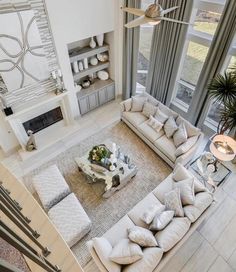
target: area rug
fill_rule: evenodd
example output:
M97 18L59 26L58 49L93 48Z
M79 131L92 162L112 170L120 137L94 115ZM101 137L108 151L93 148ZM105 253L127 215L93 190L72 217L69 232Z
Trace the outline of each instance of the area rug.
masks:
M101 236L120 219L133 207L167 177L171 172L171 168L153 151L128 127L122 122L117 122L90 137L73 147L62 153L54 159L24 177L25 184L31 184L32 177L50 165L56 164L68 183L71 189L76 195L87 213L92 222L92 230L71 249L83 267L89 262L91 258L86 245L87 241L94 237ZM103 143L106 140L111 140L119 145L122 151L130 156L132 162L137 166L139 170L137 174L128 185L116 193L108 199L102 198L100 190L97 184L88 184L82 173L78 171L78 168L74 160L75 157L83 155L87 151L95 145Z

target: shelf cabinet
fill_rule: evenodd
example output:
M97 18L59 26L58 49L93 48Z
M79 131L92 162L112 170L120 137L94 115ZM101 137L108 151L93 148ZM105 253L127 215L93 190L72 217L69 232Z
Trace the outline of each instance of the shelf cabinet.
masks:
M94 84L96 86L94 86L89 89L80 91L77 96L80 109L81 115L85 114L90 111L110 101L115 99L115 85L114 81L110 80L106 81L108 82L103 82L99 81Z

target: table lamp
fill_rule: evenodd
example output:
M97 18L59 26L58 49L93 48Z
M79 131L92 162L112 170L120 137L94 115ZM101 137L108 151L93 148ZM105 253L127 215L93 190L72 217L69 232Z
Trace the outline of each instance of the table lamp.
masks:
M210 145L210 150L211 152L216 158L217 159L221 161L229 161L233 160L236 154L236 141L232 138L228 136L224 135L216 135L213 139Z

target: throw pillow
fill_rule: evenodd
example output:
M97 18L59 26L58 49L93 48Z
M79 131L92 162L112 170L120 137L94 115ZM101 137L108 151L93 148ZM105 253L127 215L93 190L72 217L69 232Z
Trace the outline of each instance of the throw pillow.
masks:
M99 258L105 267L108 271L120 272L121 270L121 266L114 262L113 262L109 259L109 255L110 255L112 251L112 247L108 240L106 238L102 237L98 238L93 238L93 246Z
M124 107L124 111L130 111L132 106L132 99L129 99L123 102Z
M184 119L180 116L179 116L176 121L177 125L179 125L183 122L185 125L188 136L188 137L199 136L199 135L201 131L200 129L192 125L191 123Z
M193 176L184 166L179 163L178 163L175 168L173 172L173 176L172 177L175 181L179 181L187 179L193 177Z
M194 205L195 199L194 182L194 178L189 178L184 180L176 182L173 183L173 188L179 188L180 192L180 196L181 200L183 206L190 205Z
M188 138L186 142L182 144L176 149L175 153L176 157L181 156L181 155L186 153L188 151L194 146L197 141L199 136L195 136Z
M135 226L129 229L128 230L128 236L131 241L141 246L142 247L152 247L157 246L157 243L155 237L154 237L152 232L150 230L137 226Z
M178 114L163 104L159 102L158 106L161 112L163 113L169 117L171 116L175 119L177 119L178 115Z
M132 264L125 267L124 268L122 271L125 272L152 272L157 266L161 260L161 259L163 255L163 250L160 248L154 247L152 248L145 248L143 251L143 258L140 260Z
M156 132L160 132L161 128L162 130L163 124L157 120L152 116L150 114L150 117L148 121L148 125L152 127Z
M163 124L166 122L169 117L162 112L161 111L158 107L156 113L155 118L156 119Z
M148 208L143 214L141 217L141 220L145 222L145 223L149 225L153 220L153 219L157 213L158 214L159 214L165 210L165 206L164 205L156 204L154 205L153 205L149 207Z
M164 126L164 130L167 137L167 138L171 138L178 128L178 127L173 116L170 116L166 122Z
M144 104L142 113L144 113L142 114L149 118L150 115L154 116L156 112L157 108L157 107L150 103L146 101Z
M180 189L178 188L175 189L165 194L165 205L167 210L173 210L175 214L175 216L180 217L184 217L184 211L183 209L181 200L180 195Z
M145 101L147 101L147 98L143 96L135 96L133 97L132 98L132 103L131 112L142 112Z
M209 192L209 190L204 186L202 182L200 182L195 176L194 178L194 190L195 194L202 192Z
M165 228L172 220L174 216L174 211L165 211L160 214L157 214L154 218L151 225L150 225L149 229L153 231L159 231Z
M116 245L115 245L109 257L110 260L116 263L123 265L130 264L135 262L139 260L143 257L143 255L141 247L137 244L132 242L128 239L123 239Z
M175 146L178 147L182 144L186 142L188 137L187 134L187 133L184 123L181 123L179 127L175 133L174 132L173 138Z

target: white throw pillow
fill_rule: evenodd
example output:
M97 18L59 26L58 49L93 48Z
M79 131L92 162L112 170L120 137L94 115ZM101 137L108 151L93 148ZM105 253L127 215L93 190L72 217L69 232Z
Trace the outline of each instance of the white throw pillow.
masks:
M93 238L93 246L99 258L105 267L108 271L116 272L120 272L121 270L121 266L114 262L109 259L109 255L110 255L112 251L112 247L108 240L106 238L102 237L98 238Z
M147 100L147 98L143 96L135 96L133 97L132 98L132 103L131 112L142 112L144 104Z
M148 121L148 125L152 127L156 132L160 132L161 128L162 130L163 124L156 119L152 116L150 114L150 117Z
M152 116L154 116L157 110L157 107L154 105L146 101L144 104L142 113L144 113L142 114L149 118L150 114Z
M200 129L194 126L186 120L184 119L180 116L176 119L177 126L178 125L180 125L182 121L184 123L187 131L188 137L199 136L199 135L201 131Z
M199 136L195 136L188 138L186 142L182 144L176 149L175 153L176 157L181 156L181 155L186 153L188 151L194 146L197 141Z
M165 211L155 216L152 222L152 223L149 228L152 231L159 231L165 228L172 220L174 216L174 211Z
M193 176L184 166L179 163L178 163L175 168L173 172L173 176L172 177L175 181L179 181L187 179L193 177Z
M180 192L180 196L181 200L183 206L190 205L194 205L195 199L194 182L194 178L189 178L184 180L176 182L173 183L173 188L179 188Z
M174 119L177 119L178 115L178 114L163 104L159 102L158 107L162 113L163 113L168 116L168 117L173 116Z
M169 115L164 114L158 107L157 109L155 117L154 115L155 119L156 119L163 124L167 121L169 117L167 116Z
M195 194L202 192L209 192L209 191L204 185L204 184L195 177L194 178L194 190Z
M147 224L149 225L153 220L156 214L159 214L165 210L165 206L163 205L157 204L153 204L155 205L152 205L142 214L141 219L143 221Z
M163 250L160 248L155 247L151 248L145 248L143 251L143 258L140 260L132 264L125 267L124 268L122 271L125 272L152 272L157 266L161 260L163 255Z
M173 139L174 143L176 147L178 147L182 144L186 142L188 138L186 129L184 123L181 123L179 127L175 133L174 132Z
M123 102L124 107L124 111L130 111L132 106L132 99L129 99Z
M166 122L164 126L164 130L167 137L167 138L171 138L178 128L178 127L173 116L170 116Z
M181 200L180 195L180 189L178 188L175 189L165 194L165 205L167 210L171 210L175 212L175 216L180 217L184 217L184 211L183 209Z
M143 255L141 247L137 244L132 242L128 239L121 239L118 244L114 246L114 247L109 257L111 261L112 261L119 264L124 265L133 263L139 260L143 257Z
M153 234L150 230L137 226L131 227L133 228L128 229L128 236L131 241L141 246L142 247L152 247L157 246L157 242Z

